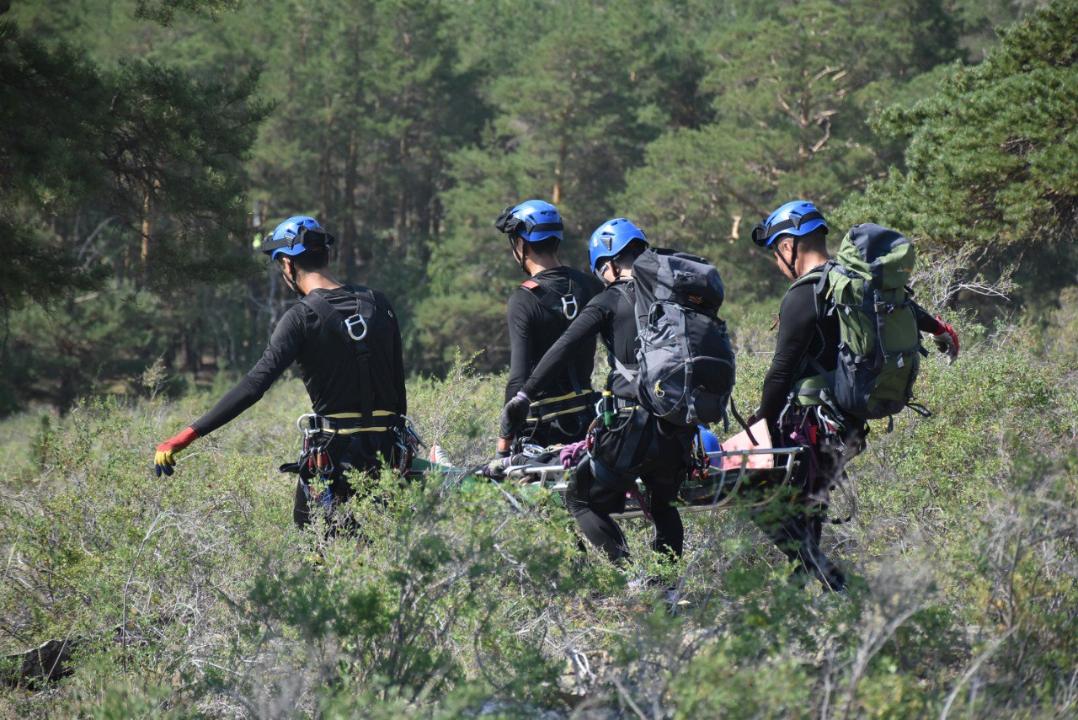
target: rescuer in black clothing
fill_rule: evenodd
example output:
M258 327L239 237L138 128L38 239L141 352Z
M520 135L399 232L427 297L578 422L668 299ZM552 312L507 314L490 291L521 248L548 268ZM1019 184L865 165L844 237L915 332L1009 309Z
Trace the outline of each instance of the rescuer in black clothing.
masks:
M804 428L807 414L811 427L815 422L810 409L799 405L795 391L805 378L836 370L840 335L838 316L820 309L814 282L795 282L820 271L830 258L826 245L827 223L812 202L793 201L781 206L753 231L753 242L772 251L779 270L795 284L788 290L781 304L775 353L764 381L760 404L749 423L765 417L772 435L780 444L791 442L791 428ZM785 508L772 503L755 511L754 519L791 561L797 563L799 575L813 574L827 589L840 590L847 584L843 573L820 549L823 521L828 505L829 486L842 471L844 463L863 448L867 427L855 418L841 417L842 428L835 430L840 436L825 449L820 436L825 433L817 424L802 441L813 456L799 461L790 505ZM914 306L919 331L931 333L935 344L953 359L958 355L958 337L952 327Z
M506 402L518 392L544 354L578 316L580 312L602 288L602 284L592 276L562 264L556 253L563 236L562 221L555 206L540 200L530 200L504 210L495 223L498 229L507 234L514 257L528 278L510 296L507 315L510 346L510 370L505 392ZM544 446L575 441L583 437L594 415L595 396L590 385L596 342L591 336L574 347L566 363L533 391L531 413L520 435L520 440ZM500 437L498 445L499 455L509 454L514 438Z
M635 478L640 477L648 490L647 507L655 528L654 551L679 556L683 549L683 528L680 515L673 503L688 468L693 434L657 419L638 406L632 380L615 369L607 382L614 395L615 415L610 427L598 428L589 455L574 470L565 498L567 507L590 542L603 549L611 560L618 561L629 555L624 535L611 514L624 511L627 492L635 490ZM506 405L501 416L503 435L520 425L527 413L532 392L565 366L578 344L600 336L614 367L619 364L629 372L636 368L637 330L631 264L647 246L645 235L627 220L619 219L604 223L592 236L590 249L593 269L609 285L582 310L579 316L545 354L519 392Z
M309 522L310 500L315 499L330 512L354 493L343 471L350 469L370 471L397 460L401 429L407 408L400 332L395 314L384 294L361 287L341 285L327 275L328 245L334 241L312 217L296 216L280 224L261 249L278 262L286 284L302 298L279 320L266 349L256 365L211 410L179 434L157 446L155 460L157 474L171 475L175 461L174 454L238 416L262 397L276 379L295 361L308 393L314 415L306 419L322 431L312 432L310 444L298 469L301 477L296 490L294 520L301 527ZM317 474L329 482L329 488L320 494L308 482Z
M780 309L775 353L764 381L758 417L767 418L773 426L777 426L779 416L786 405L791 391L807 372L816 373L805 358L814 358L824 370L831 372L836 369L839 340L839 325L837 316L824 314L822 318L817 313L814 287L812 283L804 283L791 288L784 297ZM921 307L914 305L919 331L935 335L945 331L940 322ZM805 275L821 272L824 262L806 269Z

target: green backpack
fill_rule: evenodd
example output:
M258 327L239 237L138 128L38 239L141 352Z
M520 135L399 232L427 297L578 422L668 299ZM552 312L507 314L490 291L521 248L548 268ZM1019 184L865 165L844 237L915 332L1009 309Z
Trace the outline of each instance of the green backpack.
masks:
M798 391L798 398L810 405L822 392L845 413L864 420L880 419L895 414L911 403L913 386L919 372L920 354L926 353L921 345L909 282L917 258L913 243L897 232L871 223L853 226L843 239L836 257L825 265L821 272L811 273L795 282L793 287L814 281L818 308L838 315L840 334L836 368L833 373L824 371L814 359L810 361L819 375L804 382Z

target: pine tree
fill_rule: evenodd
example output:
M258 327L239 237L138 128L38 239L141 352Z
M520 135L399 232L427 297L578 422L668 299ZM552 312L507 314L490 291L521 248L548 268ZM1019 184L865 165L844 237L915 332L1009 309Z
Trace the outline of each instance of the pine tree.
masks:
M825 210L834 207L883 168L886 160L867 142L872 138L866 123L881 84L892 87L903 84L920 71L957 55L955 31L938 2L909 1L884 6L864 0L841 4L825 0L793 3L732 3L708 40L710 70L701 87L713 96L714 119L703 127L665 134L648 148L644 167L631 173L619 203L663 244L693 250L746 272L728 272L734 292L768 287L766 277L746 240L751 228L780 202L801 197L813 200Z
M257 78L251 74L229 82L203 81L153 62L133 60L112 68L99 67L81 51L61 43L48 47L21 34L13 23L0 23L0 113L2 117L0 197L8 211L0 221L0 251L6 258L0 307L11 330L0 348L5 368L0 404L8 409L27 397L50 397L64 407L96 382L113 377L108 368L125 369L132 361L145 364L184 345L202 321L202 309L188 302L192 281L230 282L252 270L246 246L242 161L263 108L249 99ZM41 309L23 308L27 301L38 303L58 318L62 332L42 332L42 325L25 321ZM120 300L150 290L158 310L151 319ZM68 370L50 378L37 372L57 362L67 363ZM102 316L101 307L117 310Z
M1078 69L1074 66L1078 50L1078 5L1059 0L1035 12L1003 35L1000 47L978 66L956 68L937 94L910 108L892 107L879 118L878 131L906 145L905 171L894 171L843 208L842 218L849 222L873 221L897 227L919 239L926 250L952 252L975 247L980 269L1003 266L1020 259L1027 302L1054 302L1058 287L1073 283L1077 259L1074 227L1078 212L1078 168L1073 161L1078 153Z
M447 231L433 250L429 275L431 290L417 317L417 339L436 345L423 361L449 357L454 344L483 354L477 363L484 368L499 368L505 356L504 299L521 278L502 237L492 227L493 220L506 205L536 196L558 204L566 224L561 260L577 267L587 266L586 238L601 221L619 212L611 200L623 186L625 173L643 160L642 149L668 127L699 124L707 110L696 93L703 66L696 37L683 32L689 10L680 3L623 2L610 4L505 2L493 17L483 9L468 10L470 34L492 38L492 53L473 49L467 55L469 64L493 70L481 92L496 114L478 142L451 155L450 187L441 193ZM465 308L478 315L467 326L447 329L445 319Z

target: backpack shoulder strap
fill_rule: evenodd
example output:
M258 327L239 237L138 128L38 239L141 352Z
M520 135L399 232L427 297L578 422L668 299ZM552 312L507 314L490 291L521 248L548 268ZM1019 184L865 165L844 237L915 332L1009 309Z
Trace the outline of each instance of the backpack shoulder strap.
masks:
M830 271L839 265L835 260L830 260L818 269L809 272L794 281L788 289L787 293L798 287L809 284L813 284L813 295L817 318L823 318L821 301L825 296L827 292Z
M611 354L614 364L614 370L628 382L633 383L636 381L639 371L635 369L630 368L623 363L615 356Z
M628 382L633 383L637 380L638 370L627 366L619 360L611 352L610 356L614 364L614 370ZM639 334L640 326L639 317L636 312L634 297L628 291L625 284L620 283L609 286L619 293L629 304L633 309L634 317L636 321L637 329Z
M638 334L642 331L641 317L637 309L636 302L634 294L630 294L627 288L628 283L618 283L610 286L622 295L628 303L633 309L634 318Z
M806 368L811 368L817 375L802 379L795 385L796 396L803 400L810 398L818 402L821 388L830 385L833 374L824 369L816 357L806 353L798 373L803 373ZM813 299L815 312L818 324L824 316L821 300L826 295L830 271L838 264L834 260L830 260L821 267L803 275L792 283L787 293L798 287L811 284L813 288ZM829 308L826 314L831 314Z

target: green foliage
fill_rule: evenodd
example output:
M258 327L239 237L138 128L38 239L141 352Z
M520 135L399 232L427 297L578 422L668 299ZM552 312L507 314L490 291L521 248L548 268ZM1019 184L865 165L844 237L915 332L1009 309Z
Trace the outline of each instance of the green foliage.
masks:
M4 395L13 399L49 400L61 408L70 407L77 398L94 390L94 384L111 378L136 376L145 366L145 350L161 344L154 331L153 317L161 310L159 302L152 294L131 289L111 288L77 297L50 310L33 306L12 316L7 350L11 360L5 378Z
M83 272L103 255L124 269L130 258L115 259L125 240L141 247L142 279L163 288L189 282L192 273L210 281L234 277L244 264L224 240L231 233L244 231L243 210L238 204L243 174L239 162L254 139L254 125L264 108L249 99L258 77L250 75L228 82L204 82L152 62L134 61L103 71L75 50L61 46L54 51L23 37L6 21L2 26L6 83L4 155L11 159L3 189L11 203L29 216L17 219L35 232L61 239L60 268L65 259L79 261ZM23 288L16 284L4 289L18 301ZM15 243L16 232L3 232L4 243ZM4 246L4 255L17 256L15 244ZM110 226L122 228L119 234L103 233ZM49 273L49 262L33 266ZM103 249L104 239L114 246Z
M0 25L0 74L5 78L0 153L5 159L0 195L10 212L0 219L0 253L8 259L0 302L6 331L0 349L5 371L0 381L0 404L7 410L31 400L46 399L63 409L89 390L136 378L151 361L192 336L206 311L182 302L192 296L192 277L213 284L248 276L252 267L242 240L245 224L242 204L244 155L254 139L255 125L265 108L251 97L258 75L251 73L227 81L203 80L154 62L133 59L111 68L98 67L84 53L63 44L51 48L24 36L7 20ZM22 309L28 299L39 303ZM231 287L216 296L228 297Z
M778 201L804 194L823 204L835 225L873 219L907 231L932 258L917 285L929 305L955 301L967 266L992 277L1017 253L1024 299L1052 299L1074 273L1074 4L1058 1L1030 13L979 66L960 65L968 49L979 60L995 26L1023 15L1026 3L911 0L885 6L864 2L499 2L146 0L85 0L79 3L16 3L0 24L0 253L3 257L0 411L42 401L71 410L65 416L29 412L0 422L1 643L7 656L55 638L74 641L70 675L45 688L30 681L0 690L0 714L21 717L355 716L516 717L604 714L665 717L950 716L997 717L1065 715L1073 705L1078 626L1075 347L1078 336L1073 287L1030 321L988 329L960 319L964 353L953 368L928 359L916 390L935 418L900 417L891 434L880 423L835 499L835 515L857 507L854 522L828 528L828 547L854 575L849 594L836 598L799 586L739 505L687 517L688 553L678 565L661 567L647 550L648 528L625 523L633 559L624 570L577 550L572 518L546 493L509 500L519 489L435 477L404 486L390 477L355 478L361 538L294 530L288 517L293 488L275 469L298 449L285 427L308 406L299 383L283 382L254 409L184 452L172 479L149 478L152 445L202 412L227 385L227 373L212 373L213 393L175 394L198 371L240 366L258 351L284 296L278 282L255 279L247 255L252 237L286 214L316 213L341 240L336 270L388 290L406 325L410 369L446 375L410 379L410 410L422 435L465 466L491 454L504 378L474 373L505 367L503 299L521 276L491 223L502 206L532 195L557 200L568 222L562 259L583 266L583 239L604 216L631 214L658 244L695 250L719 262L731 294L724 312L739 345L737 407L754 407L768 359L774 267L744 241L751 226ZM661 575L687 600L675 616L643 579ZM10 680L20 661L5 657L0 670Z
M416 313L417 332L414 343L419 350L411 355L419 366L441 373L451 366L453 358L462 353L468 356L477 355L477 367L490 370L505 367L508 363L508 332L505 325L505 309L494 304L488 294L473 293L465 295L455 294L433 297L421 304Z
M1017 67L1055 42L1065 53L1070 23L1060 15L1052 40L1021 30L983 66L955 70L953 62L982 55L995 26L1027 14L1027 4L907 0L881 8L870 2L558 2L518 0L478 3L316 0L245 3L234 0L85 0L79 3L15 3L3 28L5 158L3 252L8 257L2 299L8 308L98 286L109 275L160 296L156 327L132 333L160 338L146 354L203 381L209 369L242 368L256 357L270 325L291 298L279 281L258 282L245 259L252 240L291 213L316 214L339 239L333 272L387 290L403 323L412 371L445 373L456 350L482 353L477 366L493 372L503 367L508 351L500 307L520 276L492 222L502 207L530 196L557 200L567 221L562 261L584 267L583 240L603 218L631 215L657 244L697 251L720 263L732 303L747 304L778 293L782 280L745 240L749 229L773 205L796 195L820 202L837 225L879 217L953 254L955 228L976 227L977 242L997 236L1027 248L1031 217L1066 217L1070 153L1044 149L1067 141L1072 109L1063 95L1033 113L1070 82L1064 64L1008 74L1000 57ZM1073 253L1054 219L1037 253L1025 252L1017 280L1027 288L1070 283ZM1005 261L973 255L941 259L959 272L938 302L953 302L967 269L977 267L987 285L1007 272ZM976 102L966 97L1005 75L1012 79ZM83 385L121 387L132 378L101 376ZM217 293L188 280L228 284ZM1011 126L1023 129L1019 138L995 136ZM937 130L913 131L939 114ZM975 218L989 202L991 223ZM993 149L1014 139L1013 152ZM871 183L868 195L845 201Z
M639 710L664 717L813 717L828 713L913 717L949 712L988 718L1064 714L1078 648L1076 458L1060 441L1077 433L1078 399L1056 354L1038 354L1037 328L1008 327L995 334L961 325L967 349L954 367L930 358L916 389L935 418L900 417L891 434L875 426L867 453L853 462L851 488L835 494L838 515L852 490L859 504L854 522L827 529L824 540L855 576L848 594L836 598L790 581L790 570L737 505L711 514L687 515L687 557L667 575L688 601L675 617L639 580L656 572L645 524L625 522L633 557L628 569L617 571L596 553L578 553L570 516L549 495L518 510L504 498L513 486L468 485L438 476L404 485L391 476L354 479L360 494L351 503L362 538L295 531L289 518L293 484L274 468L296 451L297 438L281 430L306 407L299 382L276 387L257 407L183 453L172 479L151 480L148 461L155 440L202 410L213 398L197 393L177 401L83 403L64 418L17 417L0 424L0 452L19 461L4 463L0 543L8 558L0 591L4 654L66 636L77 642L70 675L45 693L26 686L0 690L0 712L23 717L96 713L101 716L275 715L280 707L296 715L453 717L483 713L507 717ZM421 433L465 465L490 454L502 379L477 376L457 364L446 381L424 380L410 384L412 412ZM766 360L743 353L738 397L743 406L755 395Z
M0 20L0 128L0 156L3 160L0 176L0 196L6 211L0 222L0 252L7 259L0 297L0 311L7 313L27 298L44 299L65 281L75 287L92 285L93 276L79 264L75 248L34 225L36 207L47 206L72 194L89 192L95 179L89 169L95 164L92 150L99 136L91 118L107 93L93 67L68 47L50 53L37 43L23 38L13 24ZM16 234L16 228L27 229Z
M183 12L208 15L214 17L223 10L233 9L239 6L243 0L136 0L135 11L136 17L151 19L162 24L167 25L172 22L176 15Z
M641 162L641 149L668 128L697 124L707 109L696 93L703 66L699 44L682 27L693 20L689 9L680 5L631 2L609 4L512 2L496 17L480 16L470 32L493 38L507 34L504 17L527 17L535 36L527 38L526 52L496 43L481 62L495 66L480 88L495 115L475 144L461 149L449 157L449 186L441 192L447 230L433 250L429 272L433 293L416 318L416 332L421 344L440 339L435 308L464 303L476 292L495 302L507 296L519 275L503 237L493 229L493 221L503 207L530 197L547 198L558 205L567 228L560 258L569 265L586 267L585 241L603 219L620 212L614 201L628 170ZM480 361L493 370L508 350L503 324L474 323L458 336L463 349L487 347L494 351ZM424 368L442 369L444 365L426 364L447 350L436 344L424 359Z
M436 233L441 213L435 198L445 155L468 136L476 109L467 78L455 73L455 47L446 33L447 9L438 3L386 0L359 4L329 0L310 0L277 10L269 20L261 19L266 46L262 51L282 106L264 127L255 159L255 184L258 194L268 196L271 216L288 216L297 208L313 207L346 244L343 251L350 253L349 271L368 259L370 250L361 241L379 237L400 252Z
M958 56L953 21L938 2L891 3L884 8L873 2L834 3L820 2L773 4L733 3L723 14L705 44L712 62L700 88L713 98L713 120L700 128L668 132L647 148L645 164L629 174L626 189L616 203L637 219L664 245L691 249L731 267L745 267L746 273L730 273L732 294L774 289L759 268L747 239L751 227L782 201L797 197L809 197L826 209L839 205L852 189L860 187L888 161L888 147L876 148L865 120L881 100L907 84L917 69L927 69Z
M1040 307L1053 303L1059 287L1073 284L1078 257L1075 253L1074 217L1078 201L1078 173L1072 160L1078 150L1078 133L1073 119L1078 116L1075 28L1078 23L1078 6L1065 0L1048 4L1005 33L999 46L980 66L955 68L938 93L910 108L892 107L878 118L878 131L906 143L906 171L893 171L843 208L842 218L868 220L899 227L941 252L973 247L981 267L1021 262L1022 297ZM1037 257L1031 261L1021 258L1026 254Z

